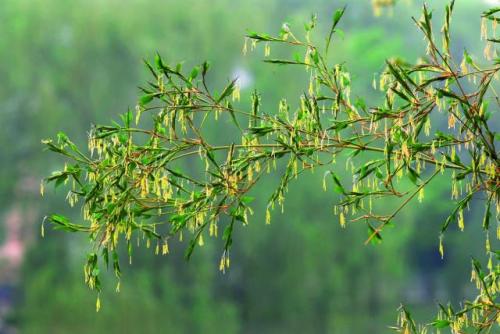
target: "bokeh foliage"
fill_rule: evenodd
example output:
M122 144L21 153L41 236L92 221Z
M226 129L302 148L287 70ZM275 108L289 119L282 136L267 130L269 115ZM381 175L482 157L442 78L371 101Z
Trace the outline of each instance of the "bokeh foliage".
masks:
M289 3L258 4L242 8L238 15L226 19L227 2L189 11L182 5L170 3L153 14L140 10L148 5L144 3L130 3L116 11L113 6L90 2L68 5L31 4L30 10L23 2L11 2L11 21L25 13L32 13L31 24L22 25L12 39L19 42L36 30L45 40L36 45L18 47L33 50L26 58L11 60L19 73L27 73L29 69L45 68L46 89L35 83L12 84L10 92L30 92L22 101L29 101L32 96L55 97L35 107L25 107L4 116L22 118L25 112L37 110L33 123L27 123L32 134L27 140L32 152L36 152L38 139L47 136L61 128L67 133L84 138L81 128L92 122L106 121L115 117L115 110L124 110L133 103L136 92L134 84L146 80L139 64L141 56L148 55L152 58L157 50L168 59L186 59L186 50L195 50L187 61L194 64L201 54L214 62L213 85L223 85L231 71L231 51L239 52L244 31L233 28L240 26L276 31L276 18L286 19L300 28L310 11L331 13L333 6L318 1L306 8L281 12ZM256 212L255 223L246 227L233 252L233 269L220 280L208 275L200 289L207 296L215 294L238 310L229 314L248 331L258 328L276 332L300 329L311 332L334 331L381 328L392 319L391 309L405 297L401 294L409 276L407 261L414 261L410 255L403 257L394 255L405 253L408 242L422 255L430 246L435 253L437 225L419 224L419 235L415 237L415 213L420 211L418 205L403 215L405 223L397 227L397 239L390 230L379 250L368 248L354 251L354 246L362 244L366 232L355 227L340 232L337 223L324 224L333 220L330 211L322 213L326 203L323 194L319 192L322 175L317 175L291 186L297 195L289 197L283 224L279 214L264 234L258 222L265 219ZM182 287L183 277L191 276L178 266L157 274L151 264L163 269L166 264L183 263L165 258L153 261L146 251L139 254L122 285L123 294L103 298L106 307L102 308L96 324L92 313L84 323L83 315L73 318L69 315L79 309L78 299L89 305L96 301L80 288L79 251L83 251L81 239L73 237L57 238L47 232L49 240L39 244L27 265L27 273L42 272L47 275L27 275L27 293L38 290L27 305L33 305L25 320L35 328L37 323L42 324L40 309L34 306L44 302L47 312L56 307L61 319L68 319L55 327L75 329L71 319L78 320L79 326L97 331L118 331L122 323L118 318L111 318L110 305L127 305L123 299L128 287L139 285L143 276L156 285L170 285L168 295L151 294L154 308L175 309L174 304L180 305L177 321L188 318L195 295ZM382 43L387 52L374 47L372 52L363 55L362 65L371 73L379 71L385 57L396 54L412 59L411 49L420 43L420 38L409 24L385 17L375 20L364 2L355 2L349 6L363 22L376 30L356 26L357 18L346 13L347 36L334 56L354 62L365 44ZM305 87L295 79L307 77L302 73L282 69L272 70L264 66L252 67L259 56L245 57L259 81L256 86L264 91L277 90L277 96L264 95L262 104L274 107L280 96L292 97L303 92ZM77 48L62 48L58 57L52 32L38 27L51 27L59 32L59 20L82 32L74 39L83 41ZM191 261L197 273L212 272L217 265L218 250L206 244L204 252L198 252ZM71 107L77 117L95 112L80 122L69 121L61 91L71 91ZM447 184L441 184L426 194L426 199L420 208L448 194ZM87 35L87 13L102 13L93 18L99 37ZM354 302L367 320L358 321L342 306ZM471 40L477 35L466 27L456 25L456 37ZM233 41L221 49L214 47L219 40L209 38L228 32ZM368 91L371 80L358 80L358 68L352 68L354 75L353 85ZM454 276L449 262L421 270L431 271L445 269L442 274ZM398 34L387 33L387 29L407 31L415 43L409 43ZM449 248L448 261L456 261L453 252L469 254L470 249ZM32 154L45 164L32 164L43 170L53 169L42 155ZM440 220L447 210L443 205L430 211ZM273 82L277 74L290 79L276 88ZM20 62L37 56L42 49L47 49L45 56L38 61ZM199 308L201 314L214 314L209 299L208 306ZM137 308L143 319L153 319L154 314ZM155 289L144 283L144 288L134 290L135 295ZM50 285L59 293L60 299L52 301ZM49 258L59 259L53 265L40 267ZM469 264L457 263L453 267L469 271ZM171 33L179 24L185 33L177 35ZM20 173L19 168L2 168L3 172ZM369 268L370 276L360 275L361 268ZM171 330L187 331L189 327L180 325ZM325 234L329 236L329 242L317 243ZM106 90L107 83L115 88L112 95ZM255 193L256 204L261 206L260 193ZM460 19L470 7L464 3ZM75 301L65 297L75 290ZM248 99L248 90L242 90L242 99ZM452 244L455 236L449 235L447 243ZM83 89L68 89L79 83ZM314 202L305 209L301 203ZM8 187L2 187L5 194L11 193ZM142 298L139 304L148 303L148 298ZM53 58L58 60L48 64L43 63ZM71 281L72 291L65 288ZM157 20L146 19L157 14ZM295 289L305 283L306 289ZM47 329L55 325L47 321ZM182 291L173 297L173 290ZM389 271L393 278L385 279ZM199 20L200 25L188 24ZM458 290L463 287L455 280ZM261 15L247 15L258 11ZM125 47L126 51L112 51ZM327 30L319 21L320 29ZM166 45L175 45L176 51ZM211 265L202 265L208 259ZM66 271L75 273L66 277ZM59 270L61 262L67 264ZM49 280L42 283L41 276Z

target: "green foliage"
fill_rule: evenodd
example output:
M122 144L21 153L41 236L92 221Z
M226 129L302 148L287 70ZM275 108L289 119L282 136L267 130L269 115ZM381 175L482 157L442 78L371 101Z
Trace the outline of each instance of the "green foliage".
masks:
M337 10L325 47L316 46L310 38L315 26L315 17L306 26L305 39L300 39L288 28L277 37L255 32L247 33L253 48L259 43L265 43L265 54L269 55L272 43L288 46L304 54L294 59L266 59L268 63L304 66L310 78L307 92L300 96L297 108L292 112L287 101L282 99L275 114L260 109L260 94L254 93L249 110L233 106L239 98L238 80L230 81L217 92L207 85L208 68L207 62L184 73L180 64L169 66L158 55L153 65L146 63L153 77L143 91L135 112L135 126L131 111L121 116L123 123L93 127L89 136L89 154L83 153L61 132L55 141L44 141L49 149L68 158L65 168L45 180L58 186L69 182L71 188L67 198L72 206L82 200L85 224L72 223L62 215L52 215L46 220L62 230L86 232L95 246L85 265L86 283L100 292L99 260L108 267L111 256L116 277L121 277L117 250L123 237L131 258L136 240L155 247L156 253L168 254L171 238L191 235L186 257L190 257L197 245L204 245L204 236L222 236L223 248L220 264L221 271L227 270L235 227L247 224L251 212L251 189L270 171L278 172L281 180L267 202L266 222L270 223L272 210L278 205L283 209L286 194L291 182L304 172L328 166L333 169L325 175L324 190L329 188L328 175L339 198L335 211L343 227L347 221L364 222L368 232L367 242L382 240L385 229L408 204L424 195L424 189L436 178L446 178L452 186L452 197L456 205L442 227L441 242L452 221L464 229L463 212L474 198L487 197L483 228L489 230L491 205L499 207L499 159L495 146L494 115L488 111L487 99L496 95L492 86L499 69L498 65L481 66L465 55L460 68L450 54L450 21L453 1L447 8L442 32L443 48L438 47L433 33L431 13L425 6L422 19L415 21L428 42L427 54L414 65L395 59L388 60L378 85L385 98L384 104L368 108L363 100L351 101L351 77L344 64L330 64L326 54L344 10ZM432 325L439 328L450 326L456 330L465 323L463 314L472 313L472 326L478 326L478 319L483 316L496 318L496 274L491 264L487 286L480 267L474 262L475 273L482 283L480 297L460 313L444 311ZM220 117L228 117L235 125L234 132L208 141L207 128L216 127ZM352 183L339 179L335 159L348 156L348 170L353 176ZM403 332L420 332L404 307L398 329ZM401 202L393 211L380 211L379 201L385 197ZM431 122L441 118L448 120L448 130L431 134ZM484 13L484 19L496 22L495 11ZM404 175L412 182L412 187L403 181ZM439 251L444 255L442 242ZM481 322L492 326L493 322Z

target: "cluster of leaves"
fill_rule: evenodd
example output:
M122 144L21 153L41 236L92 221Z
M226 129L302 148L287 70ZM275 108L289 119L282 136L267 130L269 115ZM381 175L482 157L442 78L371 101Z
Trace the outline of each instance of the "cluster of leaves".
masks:
M300 40L287 23L283 25L278 36L249 31L245 41L244 52L264 44L266 63L303 66L309 75L308 89L299 98L297 108L282 98L275 113L262 110L260 93L253 92L249 108L241 108L239 83L235 78L218 92L210 88L207 81L210 65L206 62L185 72L180 65L169 67L158 54L153 64L145 62L152 76L135 110L121 115L121 123L93 127L89 134L89 153L84 153L62 132L54 140L43 141L49 149L66 157L68 161L64 168L43 181L58 185L71 183L67 199L72 206L81 200L85 223L77 224L60 215L52 214L46 220L60 229L87 233L94 247L85 266L86 283L100 292L99 263L113 266L116 276L120 278L120 264L117 248L123 238L132 260L134 236L148 247L153 243L156 253L168 254L168 240L190 234L186 257L190 257L196 246L204 244L204 236L218 237L219 224L222 228L223 249L220 264L222 272L228 268L234 228L239 224L248 224L248 216L252 214L250 191L267 172L280 174L280 182L269 198L266 213L266 223L270 223L272 210L278 205L282 210L289 183L306 171L325 168L323 187L326 191L331 185L340 198L334 210L342 227L348 222L363 222L368 228L367 242L380 242L384 230L410 202L423 198L426 186L437 177L448 178L455 207L441 227L439 250L444 257L443 236L453 222L464 230L464 212L475 198L484 200L485 212L482 226L488 235L492 213L497 217L500 209L500 173L499 158L495 145L499 135L494 130L495 114L490 110L500 105L495 89L500 68L500 61L493 52L498 39L488 36L487 27L491 24L495 32L500 8L483 13L482 37L487 39L485 51L486 65L479 64L465 50L462 59L456 61L450 51L450 24L454 3L447 4L439 44L434 30L431 11L424 7L422 17L414 21L425 37L427 52L414 64L397 59L388 59L384 70L372 84L386 96L382 105L370 107L361 98L351 99L351 78L345 64L330 64L328 53L345 9L339 9L333 15L331 28L323 47L313 42L312 34L316 26L316 16L305 27L305 37ZM465 324L477 326L494 322L479 322L479 318L498 319L496 299L498 265L493 267L491 259L495 253L487 249L490 255L489 274L485 274L475 262L476 279L480 280L481 296L459 313L443 306L439 319L432 323L437 327L451 326L457 334ZM288 46L297 51L293 59L270 59L271 45ZM408 333L426 331L416 328L407 310L403 309L399 330ZM224 136L210 138L213 128L220 126L220 118L226 118L234 124L232 133L224 128ZM346 168L353 176L352 181L340 180L337 156L347 158ZM401 202L393 211L381 210L376 204L389 197ZM431 131L431 122L439 123L444 119L448 126ZM471 322L463 315L473 311ZM500 227L496 224L496 235L500 239Z

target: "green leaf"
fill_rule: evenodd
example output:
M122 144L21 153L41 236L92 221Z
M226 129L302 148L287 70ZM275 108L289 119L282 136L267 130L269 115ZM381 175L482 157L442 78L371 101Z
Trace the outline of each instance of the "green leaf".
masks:
M69 174L65 173L64 174L57 178L55 184L55 188L57 188L61 185L65 183L64 182L68 179L68 175Z
M406 92L412 96L414 98L416 97L415 96L408 83L403 77L403 75L396 68L397 65L390 62L391 61L386 61L388 68L395 79L399 82ZM407 78L406 79L409 81Z
M449 326L451 322L449 320L439 319L432 322L432 326L436 327L434 328L440 328L438 329L449 327Z
M335 184L334 191L340 194L346 194L346 190L345 189L342 185L339 179L336 174L332 171L330 171L330 173L332 177L334 184Z
M492 15L498 12L500 12L500 7L494 7L490 9L485 11L482 13L482 17L492 17Z
M358 182L362 180L368 176L373 172L377 169L376 168L384 164L386 160L380 159L376 160L373 160L366 163L355 171L355 178L356 176Z
M287 65L298 65L311 66L301 61L296 61L298 60L292 61L292 60L274 59L264 59L266 60L262 60L266 63L276 64Z
M328 53L329 46L336 27L340 21L346 9L346 6L342 7L344 8L338 9L337 9L333 15L332 21L333 20L332 26L326 43L326 53Z
M155 64L158 70L159 69L163 69L165 67L162 60L161 55L160 57L159 53L156 53L155 58Z
M202 76L205 77L210 67L210 63L206 61L202 64Z
M139 103L141 106L145 106L153 100L154 94L146 94L148 95L144 95L140 98Z
M48 217L48 221L56 225L53 229L60 229L65 230L71 232L83 231L87 231L90 230L86 227L75 224L70 223L69 219L64 216L56 214L54 214Z
M52 222L56 222L60 224L69 224L69 219L66 217L58 214L54 214L49 217L49 218Z
M416 170L411 167L408 167L408 171L407 175L411 182L417 185L417 180L420 179L420 175L418 174Z
M147 60L143 60L144 63L148 69L153 75L156 79L158 76L156 72L151 65Z
M227 110L229 113L233 122L236 126L238 129L242 130L241 127L238 122L236 117L235 112L231 103L228 102L227 109Z
M249 204L255 200L255 198L250 196L243 196L240 198L240 202L244 203L245 204Z
M197 236L190 240L189 243L188 247L186 248L184 256L186 260L190 260L190 259L197 244L198 240L200 234L197 234Z
M283 41L280 39L278 39L271 36L267 34L263 33L259 33L251 31L248 31L246 36L249 38L259 41Z
M468 102L466 101L461 97L457 95L453 92L449 90L445 90L440 88L436 88L437 91L443 96L445 96L456 100L463 103L464 103Z
M120 115L121 118L123 123L126 128L130 127L130 125L132 122L133 118L133 114L131 110L130 109L124 114Z
M235 79L233 79L225 88L221 94L216 100L216 102L217 104L230 95L231 95L234 90L236 82L237 82L237 78Z
M489 229L491 214L490 209L491 207L492 197L490 197L487 202L483 219L482 226L484 230L488 230Z
M262 126L258 127L252 127L247 130L252 134L259 136L263 136L269 133L274 131L274 128L270 126Z
M192 81L193 80L198 76L200 68L198 67L200 66L195 66L192 70L189 77L189 81Z

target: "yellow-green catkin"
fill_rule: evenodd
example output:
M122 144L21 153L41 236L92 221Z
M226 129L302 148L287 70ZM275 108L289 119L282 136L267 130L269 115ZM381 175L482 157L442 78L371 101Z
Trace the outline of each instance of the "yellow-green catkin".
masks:
M308 92L310 96L314 95L314 80L313 71L311 71L310 79L309 81Z
M236 83L236 84L232 93L232 100L235 101L240 101L241 97L241 87L239 83Z
M346 223L345 216L343 211L340 211L339 216L339 222L341 227L344 228L345 228Z
M426 136L429 136L430 134L431 126L431 122L430 117L427 117L427 118L424 124L424 132Z
M469 73L466 60L466 57L464 56L460 65L460 69L461 69L463 75L467 75Z
M486 238L485 245L486 253L490 253L491 251L491 247L489 237L489 233L486 233Z
M487 20L484 16L481 20L481 40L486 40L487 38L488 33L487 32Z
M441 257L442 260L444 257L444 250L443 241L443 237L444 236L440 235L439 240L439 253Z
M423 200L425 195L424 191L424 187L423 187L419 190L418 195L418 200L421 204Z
M96 301L96 312L100 312L99 311L101 307L101 304L100 297L98 294Z
M493 48L492 43L488 41L486 44L486 45L483 52L485 59L490 60L492 60L493 56L492 50Z
M248 38L245 38L244 40L244 44L242 50L242 54L245 55L247 54L248 50L248 45L247 47L248 42Z
M493 271L492 255L490 253L489 259L487 265L488 270L491 272Z
M44 217L43 221L42 221L40 233L42 238L44 238L45 232L44 225L45 219L48 217Z
M270 49L270 45L268 42L265 44L264 51L264 56L266 57L270 56L271 48Z
M217 237L218 231L218 227L216 222L214 221L212 221L209 226L209 235L212 236Z
M448 129L453 128L455 128L456 122L456 118L454 114L450 112L448 115Z
M460 209L458 213L458 226L461 231L464 231L464 218L463 209Z
M166 240L162 246L162 255L165 255L169 253L169 248L168 243Z
M307 72L309 68L309 65L311 65L311 61L310 56L311 51L310 48L307 48L304 58L304 64L306 65L305 68Z
M225 273L226 268L229 268L230 262L229 257L225 251L221 257L219 265L219 270L224 273Z

